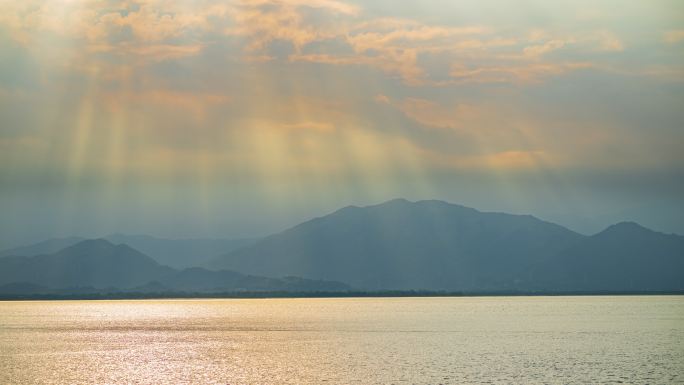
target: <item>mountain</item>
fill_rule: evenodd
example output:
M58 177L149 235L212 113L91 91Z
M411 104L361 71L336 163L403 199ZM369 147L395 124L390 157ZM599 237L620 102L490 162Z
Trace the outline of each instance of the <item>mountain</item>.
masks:
M135 235L113 234L104 238L116 244L121 243L126 244L134 248L151 257L161 264L180 269L191 267L205 266L209 260L242 247L253 244L257 240L248 238L242 239L217 239L209 238L187 239L168 239L160 238L144 235Z
M680 290L684 289L684 237L672 234L665 234L653 231L632 222L623 222L614 225L595 235L586 238L562 252L551 262L537 267L546 276L548 281L561 289L596 291L617 289L636 291L650 290L655 291Z
M82 241L52 254L41 255L30 257L7 257L0 259L0 285L15 282L25 282L53 288L88 286L99 288L115 287L120 288L126 288L144 284L152 280L156 280L174 273L173 269L161 265L149 257L126 245L115 245L104 239Z
M246 291L343 291L351 289L347 284L291 277L281 278L270 278L246 275L226 270L212 271L200 268L191 268L180 270L161 265L148 256L124 244L116 245L104 239L82 241L52 254L29 257L7 257L0 259L0 294L8 295L59 294L84 294L98 292L138 291L143 292L207 292Z
M116 244L125 244L155 259L158 263L179 269L197 266L204 266L210 260L218 256L254 243L257 239L218 239L208 238L186 239L168 239L142 235L111 234L102 238ZM51 254L85 240L81 237L68 237L51 239L34 244L0 251L0 257L13 256L33 256L43 254Z
M684 236L656 232L631 222L620 222L591 237L576 233L561 226L526 215L482 212L471 208L439 201L410 201L399 199L372 206L362 207L348 206L328 215L308 221L213 259L209 264L214 269L196 268L176 269L162 265L147 255L125 244L116 244L104 239L82 241L56 252L30 257L8 256L0 259L0 293L34 293L46 290L56 293L77 293L123 291L160 292L291 291L344 291L352 288L360 290L442 290L472 292L495 292L508 291L541 292L684 291ZM147 237L138 237L139 242L153 245L156 241ZM189 248L182 255L192 254Z
M211 266L267 276L279 274L348 282L351 286L367 289L439 289L460 290L513 289L515 280L525 271L580 240L582 236L563 227L528 216L481 212L474 209L439 201L427 201L411 202L400 199L369 207L346 207L324 217L314 219L212 261Z
M33 244L14 248L0 251L0 257L13 256L32 256L44 254L50 254L58 251L62 249L73 245L86 239L85 238L79 237L67 237L65 238L58 238L50 239Z
M591 237L576 233L558 225L540 220L532 216L482 212L474 209L439 201L422 201L414 202L398 199L378 205L365 207L346 207L326 216L313 219L213 260L209 266L265 276L290 275L345 282L360 289L420 289L476 291L505 291L652 290L683 290L684 269L680 268L684 257L684 237L660 234L645 229L629 230L620 225ZM650 272L639 279L639 274L646 271Z

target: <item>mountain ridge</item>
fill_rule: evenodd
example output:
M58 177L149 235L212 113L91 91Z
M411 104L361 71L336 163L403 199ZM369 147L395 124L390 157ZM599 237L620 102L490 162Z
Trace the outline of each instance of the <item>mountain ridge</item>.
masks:
M598 244L608 242L606 236L612 234L617 236L627 231L629 237L636 236L636 243L658 234L637 224L619 223L591 236L580 234L554 223L542 220L533 216L481 211L467 207L436 200L409 201L404 199L396 199L379 204L362 207L346 206L329 214L303 222L281 232L264 238L255 244L234 251L212 261L210 266L269 276L278 272L310 278L337 280L365 289L421 289L478 291L485 290L572 290L572 281L550 267L557 263L562 266L571 265L578 257L570 252L593 253L592 248L606 252L605 259L614 258L608 254L624 252L614 248L603 248ZM652 247L670 247L668 253L676 255L666 263L678 264L684 257L684 237L673 235L671 245L657 237ZM589 285L586 281L577 287L611 290L634 289L633 285L614 282L608 288L595 280ZM669 275L664 289L684 289L682 274ZM605 266L594 265L604 274L609 274ZM556 281L544 276L552 273ZM660 266L664 275L668 266ZM663 285L649 285L663 289Z
M43 287L107 287L204 291L219 290L312 290L316 288L374 290L435 290L467 292L596 292L673 291L684 290L684 237L650 230L634 222L618 222L593 235L584 235L531 215L481 211L464 206L437 200L409 201L405 199L394 199L383 203L367 206L345 206L326 215L316 217L233 250L203 265L187 248L176 255L199 266L180 269L169 267L126 243L115 244L105 239L83 240L50 255L0 258L0 286L15 283L7 290L36 290L36 285ZM137 240L148 240L155 237L115 235L108 236ZM38 244L39 248L50 246L50 241ZM302 277L287 280L285 276Z
M212 271L200 267L178 270L160 264L150 257L125 244L116 244L104 239L85 240L54 253L27 257L6 257L0 259L0 289L11 294L34 294L38 292L83 293L103 290L113 292L130 291L140 287L147 291L155 287L175 292L205 292L253 290L254 291L320 291L327 290L343 291L351 289L348 285L338 282L287 277L279 278L252 276L226 270Z
M131 235L116 233L100 237L116 244L123 243L151 257L161 264L180 269L196 266L204 266L208 260L254 242L257 238L195 238L171 239L139 234ZM80 236L55 238L0 251L0 258L11 256L33 256L41 254L51 254L88 239Z

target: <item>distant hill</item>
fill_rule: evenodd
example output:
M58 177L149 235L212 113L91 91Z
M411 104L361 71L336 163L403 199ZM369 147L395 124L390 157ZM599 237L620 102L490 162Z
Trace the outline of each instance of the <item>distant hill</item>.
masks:
M208 262L211 269L197 268L176 269L162 264L130 245L113 243L105 239L93 240L61 239L35 245L23 251L43 250L76 240L74 244L55 252L34 256L8 256L0 259L0 293L35 293L47 290L56 293L86 293L94 291L184 292L283 291L410 290L442 290L456 292L607 292L684 291L684 236L658 233L631 222L618 223L595 235L586 236L532 216L482 212L471 208L439 201L410 201L399 199L368 207L346 207L328 215L305 222L282 232L245 245ZM147 248L180 265L198 250L213 251L229 245L219 240L212 247L205 239L194 245L191 240L171 241L142 236L112 236L112 239L127 240Z
M205 266L208 261L216 257L256 242L256 239L218 239L208 238L186 239L168 239L142 235L111 234L102 238L116 244L126 244L151 257L161 264L180 269L190 267ZM0 251L0 257L13 256L31 256L54 253L86 239L81 237L68 237L51 239L34 244Z
M153 292L207 292L247 290L252 291L339 291L350 290L349 286L342 283L289 277L283 278L269 278L245 275L229 271L211 271L200 268L189 268L180 271L158 263L148 256L124 244L116 245L104 239L82 241L52 254L29 257L6 257L0 259L0 294L7 294L11 295L49 293L70 294L80 293L130 291Z
M191 267L200 267L205 266L207 262L219 256L245 246L255 243L258 240L249 238L239 239L220 239L208 238L186 239L170 239L160 238L144 235L134 235L112 234L104 238L116 244L121 243L126 244L134 248L151 257L161 264L167 265L174 268L181 269Z
M62 249L73 245L86 239L85 238L79 237L67 237L63 238L56 238L50 239L33 244L0 251L0 257L15 256L34 256L44 254L50 254L58 251Z
M115 245L103 239L83 241L63 249L55 253L30 257L7 257L0 259L0 285L15 282L23 282L55 288L62 287L90 286L101 288L109 287L126 288L144 284L152 280L158 280L175 272L172 268L161 265L149 257L126 245Z
M595 291L619 289L629 291L636 290L640 291L649 290L657 291L678 290L684 289L684 237L671 234L664 234L650 230L632 222L623 222L614 225L595 235L584 238L579 242L564 250L553 259L537 267L539 274L546 276L547 284L562 289Z
M631 290L684 290L684 237L657 233L632 225L618 225L592 237L588 237L531 216L481 212L474 209L439 201L410 202L400 199L369 207L346 207L326 216L311 220L215 259L209 265L263 276L293 275L311 278L346 282L355 287L365 289L415 289L481 291L518 290L522 291Z

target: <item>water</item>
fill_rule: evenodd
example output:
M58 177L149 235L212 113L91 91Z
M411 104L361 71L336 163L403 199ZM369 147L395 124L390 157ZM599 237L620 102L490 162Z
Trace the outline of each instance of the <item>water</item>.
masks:
M684 297L665 296L661 297L556 297L297 299L101 301L0 302L0 384L173 383L283 384L288 383L380 384L427 383L684 383Z

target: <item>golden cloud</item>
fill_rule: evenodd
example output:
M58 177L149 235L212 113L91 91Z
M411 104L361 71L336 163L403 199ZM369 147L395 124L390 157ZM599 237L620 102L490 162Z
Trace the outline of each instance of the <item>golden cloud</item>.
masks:
M450 83L526 83L537 83L547 77L559 75L580 69L594 68L594 64L587 62L577 62L575 63L538 63L522 64L508 66L469 68L462 65L454 65L451 69L450 74L453 79Z
M587 51L621 51L625 45L613 32L606 30L590 31L563 36L546 30L512 32L485 25L446 26L393 17L369 17L360 6L337 0L248 0L224 2L205 0L182 2L167 0L141 0L106 9L98 2L54 2L42 0L0 3L0 25L6 26L14 38L37 51L45 48L38 44L43 36L52 34L64 39L64 47L70 54L61 54L65 67L82 68L102 68L102 72L112 71L107 62L112 60L95 53L117 54L128 65L142 66L151 63L200 55L208 45L223 37L237 38L245 46L239 60L256 64L277 60L268 49L274 41L290 42L294 49L288 61L340 66L357 66L375 69L413 86L445 86L464 83L538 82L549 76L557 76L587 65L572 61L546 59L549 53L571 46ZM452 79L435 80L420 60L425 54L452 65ZM325 49L304 51L313 43L346 45L350 50ZM666 33L665 41L678 41L678 30Z
M663 40L665 43L672 44L677 44L683 41L684 41L684 29L680 29L678 30L671 30L664 32L663 36Z

